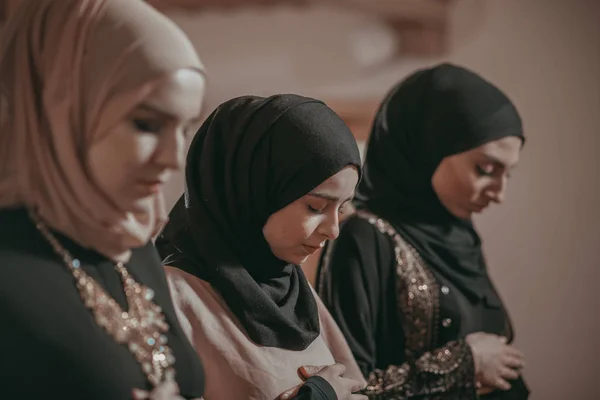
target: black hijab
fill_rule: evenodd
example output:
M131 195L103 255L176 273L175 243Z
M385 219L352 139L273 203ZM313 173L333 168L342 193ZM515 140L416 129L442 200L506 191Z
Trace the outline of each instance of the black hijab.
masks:
M472 301L485 300L489 306L499 306L500 302L490 283L479 237L471 221L456 218L441 204L432 186L433 174L443 158L475 148L488 142L510 136L524 138L520 116L511 101L497 88L472 71L449 64L442 64L432 68L417 71L401 82L390 92L377 113L367 147L363 178L356 195L357 208L366 208L392 223L400 234L417 250L433 271L451 281Z
M187 159L185 193L171 212L170 219L156 244L165 265L172 265L209 282L221 295L246 330L251 339L260 345L303 351L320 333L317 308L312 291L300 267L278 259L272 253L261 231L269 216L301 197L347 166L354 165L360 173L360 156L354 137L342 120L321 101L294 95L278 95L267 98L248 96L233 99L219 106L202 125L191 144Z

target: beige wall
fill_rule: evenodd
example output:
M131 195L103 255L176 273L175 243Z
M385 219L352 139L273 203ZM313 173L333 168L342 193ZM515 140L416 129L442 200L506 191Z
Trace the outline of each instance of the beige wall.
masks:
M506 90L522 112L529 140L523 153L522 162L512 179L507 204L491 210L477 221L484 240L491 271L511 311L517 330L517 344L528 356L526 376L534 392L533 400L597 399L600 383L593 380L598 376L600 304L599 298L600 214L599 162L600 140L600 2L593 0L459 0L452 14L452 48L446 59L474 68ZM301 13L280 8L265 15L250 10L234 18L224 14L171 15L190 34L209 70L210 78L208 108L236 94L263 94L292 91L318 96L348 95L380 95L396 81L414 69L439 60L402 60L385 68L371 67L368 74L359 68L371 61L388 56L395 40L381 24L356 14L323 8ZM169 201L173 203L182 186L182 177L172 183Z

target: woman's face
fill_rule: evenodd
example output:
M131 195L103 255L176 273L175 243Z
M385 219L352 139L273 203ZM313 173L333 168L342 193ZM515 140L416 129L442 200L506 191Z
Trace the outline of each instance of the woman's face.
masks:
M177 71L164 80L138 105L102 140L93 145L88 155L88 168L96 184L111 201L122 211L131 212L141 211L145 209L144 205L158 192L169 178L172 172L181 168L184 159L186 134L197 124L201 108L205 85L204 77L197 71L186 69Z
M358 173L356 167L348 166L323 182L312 191L271 215L263 228L263 234L273 253L276 257L289 263L300 265L311 255L323 247L327 240L335 239L339 234L339 223L340 215L345 204L351 200L358 181Z
M511 169L515 167L519 160L522 142L520 138L511 136L490 142L471 150L444 158L437 168L432 179L433 188L441 202L454 216L464 219L470 218L473 213L478 213L487 208L490 202L501 203L504 199L507 182Z

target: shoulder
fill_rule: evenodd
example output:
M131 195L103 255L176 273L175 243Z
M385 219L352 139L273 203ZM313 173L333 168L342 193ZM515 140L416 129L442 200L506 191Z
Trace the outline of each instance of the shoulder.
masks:
M377 226L374 220L363 213L355 213L342 223L340 227L340 233L338 239L335 240L339 242L341 241L354 240L363 245L366 243L372 243L387 240L386 236Z
M189 291L200 292L204 291L209 284L205 281L181 269L174 265L167 265L162 267L166 275L170 290L175 293L184 293Z
M356 213L345 220L340 228L340 233L337 239L328 243L321 257L318 284L319 289L327 275L340 273L346 275L352 270L357 274L362 274L362 269L372 270L387 269L394 257L394 247L390 237L376 225L376 219L369 218L363 213Z
M191 342L196 344L208 340L204 337L208 331L212 332L216 329L226 329L216 327L231 326L229 321L235 318L220 293L215 290L210 283L180 269L175 265L163 266L166 274L171 296L180 323L184 331Z
M164 273L159 256L153 244L150 242L139 248L132 249L131 257L127 265L131 269L146 279L150 279L149 284L155 284L159 282L164 285Z
M211 303L218 296L210 284L210 283L199 278L194 275L180 269L173 265L163 267L165 272L172 300L176 307L181 309L196 308L202 308L201 304Z
M387 259L393 252L393 243L392 238L388 232L389 225L384 221L374 215L359 211L348 218L340 227L340 233L337 239L332 242L326 250L326 255L330 257L338 258L341 254L355 254L355 256L370 258L375 257L379 259Z
M64 266L51 250L38 245L32 240L17 245L5 241L0 243L0 301L9 306L12 300L20 303L24 301L31 302L35 299L44 296L57 286L61 285L65 281ZM68 284L72 285L71 279L67 279ZM21 305L14 304L15 308Z

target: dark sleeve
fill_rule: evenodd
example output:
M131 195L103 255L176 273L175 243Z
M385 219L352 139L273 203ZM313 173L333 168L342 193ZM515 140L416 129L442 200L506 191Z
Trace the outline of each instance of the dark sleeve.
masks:
M371 399L422 399L432 395L465 400L476 399L474 365L470 348L463 340L450 342L441 347L425 353L415 360L407 360L398 364L378 368L377 329L380 324L378 319L385 302L391 302L390 297L384 292L387 284L395 273L395 250L390 239L364 219L353 217L346 222L337 240L327 250L322 259L319 282L320 295L344 334L359 365L368 383L363 393ZM400 326L401 334L393 345L404 353L404 335ZM395 315L399 315L395 300L393 304Z
M297 395L291 399L295 400L337 400L337 396L335 392L329 383L323 378L319 376L313 376L308 378L305 382L301 387Z
M360 393L367 395L369 399L429 399L432 395L437 399L449 399L474 400L478 398L476 392L474 363L469 345L463 340L450 342L439 348L423 353L416 361L390 366L384 370L377 369L370 373L367 379L367 388Z

